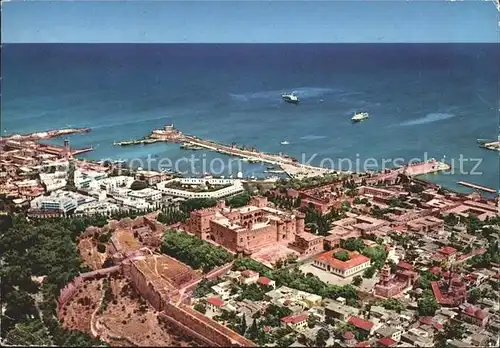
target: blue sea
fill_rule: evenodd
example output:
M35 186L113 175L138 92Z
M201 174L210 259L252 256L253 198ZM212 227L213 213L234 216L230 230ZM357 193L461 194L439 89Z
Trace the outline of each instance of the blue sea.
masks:
M499 153L478 148L476 138L497 138L499 122L499 104L500 48L493 44L167 44L6 44L2 51L2 135L68 127L92 127L90 134L70 136L72 147L79 148L93 146L96 150L83 156L90 159L129 159L152 157L152 167L161 158L175 159L195 155L199 160L194 168L197 173L221 169L220 161L208 167L210 160L220 155L208 152L187 152L179 149L179 144L159 144L130 147L114 147L112 142L143 137L153 129L172 123L182 132L230 144L234 142L269 152L284 152L302 161L353 170L365 167L376 169L396 158L405 159L443 158L454 165L456 173L424 176L429 180L467 193L467 188L456 187L455 182L460 179L499 189ZM243 163L244 175L264 176L266 165ZM297 106L282 102L280 94L296 91L302 102ZM350 119L356 111L369 111L370 120L352 125ZM225 175L235 174L239 164L227 165L229 158L223 156ZM355 163L348 169L347 158ZM468 174L473 169L481 174ZM290 145L280 145L285 139ZM51 142L62 143L62 138ZM476 169L476 161L482 161Z

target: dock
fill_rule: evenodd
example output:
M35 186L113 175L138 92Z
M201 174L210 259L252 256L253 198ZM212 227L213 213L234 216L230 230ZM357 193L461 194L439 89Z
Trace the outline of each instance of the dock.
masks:
M479 145L482 149L483 148L490 150L493 150L500 151L500 141L493 141L491 142L480 142Z
M163 129L153 130L151 134L143 139L120 142L113 143L118 146L148 144L156 142L181 143L181 148L186 150L203 149L216 152L230 156L239 157L250 163L264 163L272 165L276 170L271 171L268 167L268 173L285 173L291 178L300 179L308 177L322 176L328 173L336 172L335 170L311 165L301 164L298 160L283 153L266 153L258 150L254 147L238 147L235 143L228 145L190 135L184 134L176 129L173 125L166 125ZM450 169L449 165L433 159L425 162L413 164L400 169L410 176L442 171Z
M456 184L479 190L486 192L495 194L497 191L494 189L480 185L462 181L457 181Z
M158 142L164 141L165 140L157 139L144 139L140 140L132 140L128 141L114 142L113 145L118 146L140 145L152 144Z
M301 164L294 158L281 154L272 154L261 152L254 148L250 150L238 148L234 145L226 145L207 140L203 140L192 136L185 136L185 142L196 146L227 155L243 158L252 163L265 163L277 166L290 177L295 178L321 176L332 171L329 169Z

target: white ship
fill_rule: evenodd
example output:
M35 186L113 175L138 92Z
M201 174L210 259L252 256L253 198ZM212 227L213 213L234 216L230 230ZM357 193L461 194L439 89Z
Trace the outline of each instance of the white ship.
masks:
M282 94L282 99L286 102L294 104L298 104L300 100L299 99L294 93L289 93L291 94Z
M359 122L365 120L369 118L369 114L366 112L363 112L359 113L355 113L353 117L351 119L352 122Z
M285 141L281 141L280 144L283 145L287 145L290 143L288 141L284 140Z

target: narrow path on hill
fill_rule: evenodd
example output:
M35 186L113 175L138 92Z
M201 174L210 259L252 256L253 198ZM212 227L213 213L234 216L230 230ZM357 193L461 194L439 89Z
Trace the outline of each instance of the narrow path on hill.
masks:
M90 327L92 335L95 337L99 336L99 335L96 328L95 327L95 317L101 306L105 296L105 290L103 290L100 300L96 308L93 312L91 316ZM101 286L101 290L103 287L103 280L100 281Z

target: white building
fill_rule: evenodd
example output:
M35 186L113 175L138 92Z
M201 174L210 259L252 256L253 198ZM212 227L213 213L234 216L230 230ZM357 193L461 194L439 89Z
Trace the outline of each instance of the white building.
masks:
M367 257L356 252L351 252L340 248L328 251L327 251L319 255L314 258L312 264L317 267L326 271L342 277L349 277L361 272L370 267L370 259ZM348 256L348 260L344 261L336 258L335 255L340 252L345 252Z
M179 181L181 184L186 185L204 185L208 183L210 185L234 185L237 180L229 178L214 178L208 177L210 178L186 178L174 179L175 181Z
M109 202L89 202L91 203L86 203L77 207L75 211L76 214L86 214L90 215L98 213L100 214L107 215L111 213L116 212L120 210L119 206L113 203Z
M94 190L100 187L101 180L106 179L108 175L106 172L102 172L86 170L75 170L74 177L75 186L79 189L90 190Z
M188 199L193 198L212 198L216 199L233 195L243 192L244 190L241 180L227 179L210 179L188 178L183 179L184 180L193 180L193 182L200 182L199 185L201 185L210 180L228 180L228 182L232 182L231 186L225 187L218 190L206 192L194 192L186 190L164 187L169 182L164 182L157 184L157 187L162 193L170 196L186 198ZM220 184L214 184L212 185L222 185ZM188 184L194 184L189 182Z
M107 196L107 192L102 190L96 189L98 190L93 191L89 191L88 194L91 198L92 197L98 201L102 201L106 200Z
M110 177L99 181L101 189L110 192L117 188L121 187L126 188L130 188L130 187L135 180L133 177L127 176L116 176L114 177Z
M150 188L145 188L143 189L134 191L132 190L128 192L128 196L132 198L145 200L147 202L155 202L161 200L162 196L162 192L161 191Z
M95 200L94 198L88 197L77 193L65 191L53 191L50 196L41 196L36 198L31 201L31 208L36 209L47 211L59 211L65 213L75 209L79 206L84 204Z
M142 210L150 208L152 206L145 201L141 199L130 198L126 197L128 198L118 198L117 201L119 201L123 206L128 207L133 209Z
M123 187L115 187L109 191L108 192L115 198L124 198L128 197L131 190L127 188Z

